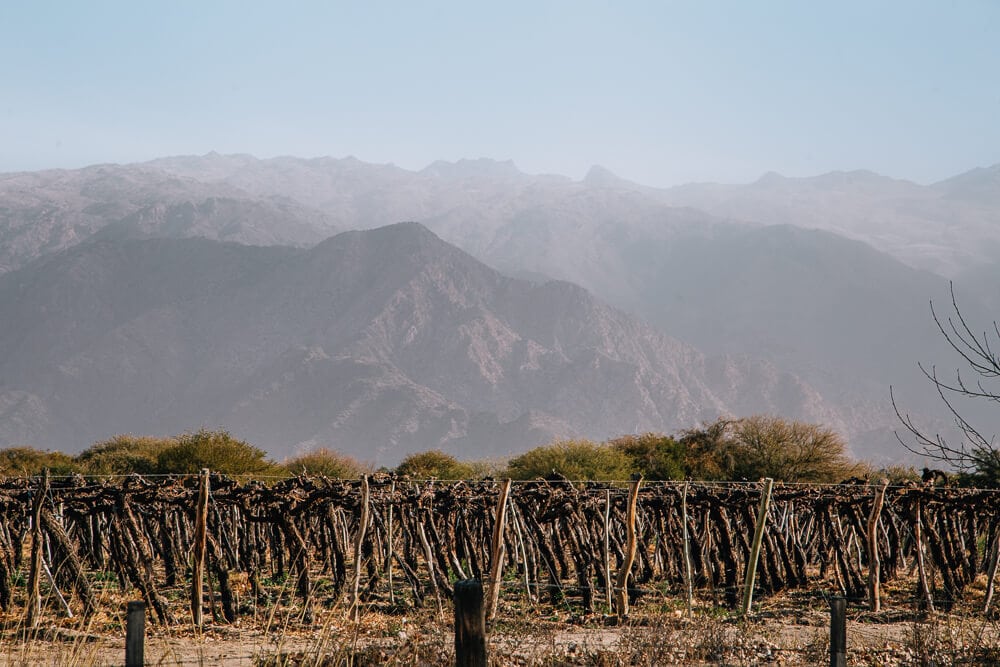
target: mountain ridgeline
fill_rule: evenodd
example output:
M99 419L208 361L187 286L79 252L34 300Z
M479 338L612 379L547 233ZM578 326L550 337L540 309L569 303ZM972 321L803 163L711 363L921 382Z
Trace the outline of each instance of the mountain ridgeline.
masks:
M318 444L390 464L411 451L439 446L467 457L515 453L554 437L605 437L642 430L671 431L718 417L764 412L826 424L845 434L856 456L901 459L888 387L892 384L921 422L935 429L946 423L915 363L951 365L926 303L949 298L947 277L953 277L965 312L975 320L991 319L1000 246L1000 168L978 169L927 187L866 172L841 172L800 180L770 174L744 187L701 184L661 190L637 185L596 166L583 180L523 174L512 163L481 160L435 163L420 172L346 159L211 155L0 176L0 445L29 444L75 451L117 432L168 434L201 427L224 427L280 456Z
M471 455L508 454L562 435L603 437L629 431L684 427L728 412L779 411L786 394L811 396L793 416L816 420L827 416L828 407L801 382L765 363L707 357L604 304L579 287L559 281L535 284L503 276L416 224L400 224L368 231L342 233L310 249L252 247L200 239L95 239L0 277L0 346L6 353L0 363L0 440L78 449L114 430L163 434L190 427L223 425L280 456L312 444L332 446L358 456L389 462L413 451L437 446Z

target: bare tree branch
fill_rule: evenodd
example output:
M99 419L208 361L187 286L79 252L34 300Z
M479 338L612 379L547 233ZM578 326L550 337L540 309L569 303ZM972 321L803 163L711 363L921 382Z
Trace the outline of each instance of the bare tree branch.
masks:
M946 463L961 472L981 476L988 473L993 483L1000 482L1000 454L995 447L996 435L988 437L971 422L958 408L956 399L973 399L1000 403L1000 388L991 388L990 381L1000 379L1000 359L994 351L1000 339L1000 325L994 320L991 325L997 341L991 341L991 335L988 329L977 335L967 321L958 304L953 283L950 292L953 313L943 320L938 314L932 300L930 307L933 320L946 342L964 363L966 374L970 372L976 377L971 384L963 374L963 368L956 369L954 381L943 380L939 377L935 366L918 365L922 373L933 385L960 434L960 442L956 444L947 440L940 434L929 435L916 425L910 415L900 410L892 386L889 395L897 417L909 436L905 438L896 432L897 440L910 452Z

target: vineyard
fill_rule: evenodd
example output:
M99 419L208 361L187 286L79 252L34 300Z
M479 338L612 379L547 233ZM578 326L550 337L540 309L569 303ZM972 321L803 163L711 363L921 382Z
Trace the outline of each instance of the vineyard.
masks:
M998 564L1000 495L989 491L928 486L806 485L662 483L574 483L561 479L521 483L414 481L382 474L351 482L315 477L245 481L206 474L182 477L57 478L7 479L0 486L0 606L6 613L20 612L35 626L41 616L74 613L85 616L100 611L100 587L116 586L146 601L153 622L167 625L200 622L207 608L218 623L231 623L282 596L303 624L312 623L318 611L345 602L349 609L378 605L388 608L440 607L450 599L456 579L477 578L487 583L491 613L502 600L572 608L581 614L614 612L621 618L652 593L684 599L692 596L736 609L747 602L747 570L757 563L751 591L759 601L782 591L806 589L844 595L853 604L875 610L893 605L946 611L981 573L987 578L982 612L990 610ZM885 595L884 584L905 578L916 583L905 594Z

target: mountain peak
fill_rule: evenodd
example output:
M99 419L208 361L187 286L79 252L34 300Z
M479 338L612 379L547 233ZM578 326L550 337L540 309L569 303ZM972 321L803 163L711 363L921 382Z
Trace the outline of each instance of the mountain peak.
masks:
M626 183L624 180L610 170L600 165L594 164L588 171L583 180L586 185L600 187L618 187Z

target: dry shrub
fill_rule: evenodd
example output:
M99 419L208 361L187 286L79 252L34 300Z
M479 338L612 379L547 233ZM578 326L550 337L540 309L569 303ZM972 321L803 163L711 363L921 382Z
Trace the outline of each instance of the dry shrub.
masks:
M292 474L322 475L334 479L358 479L363 475L373 473L373 467L367 463L363 463L352 457L326 448L319 448L284 461L282 465Z

